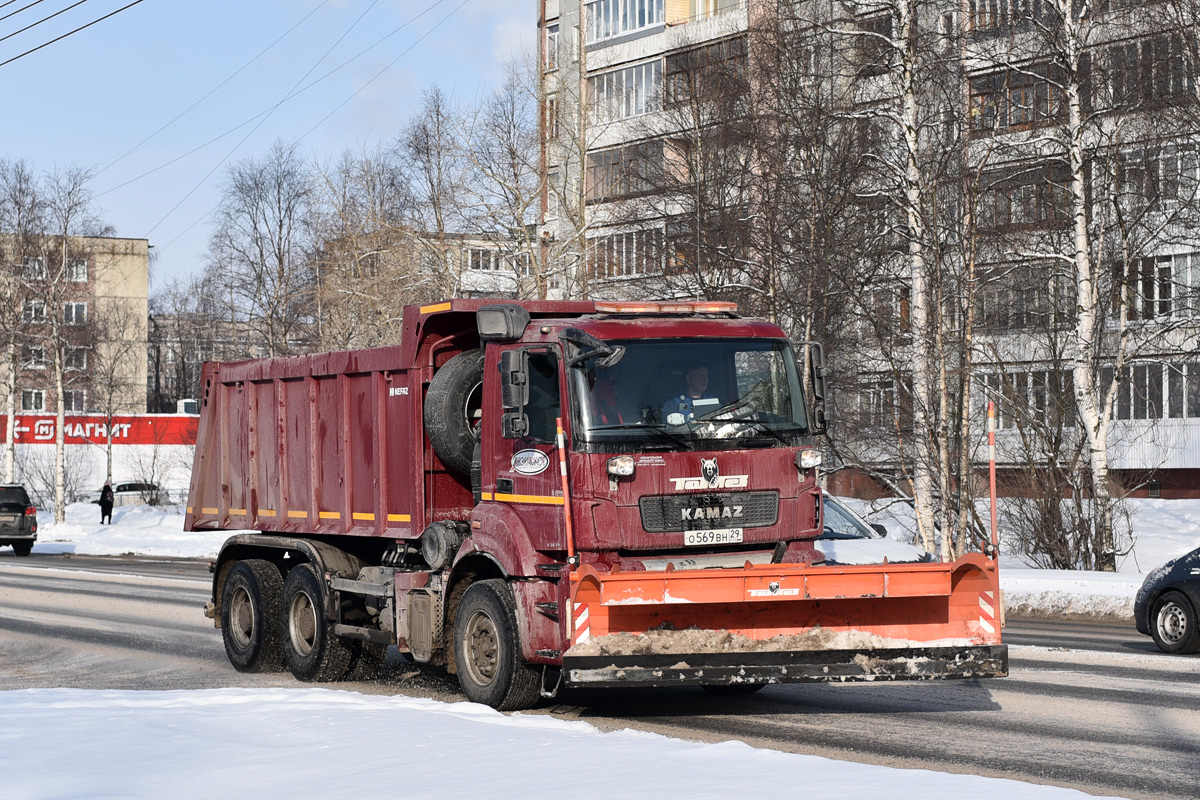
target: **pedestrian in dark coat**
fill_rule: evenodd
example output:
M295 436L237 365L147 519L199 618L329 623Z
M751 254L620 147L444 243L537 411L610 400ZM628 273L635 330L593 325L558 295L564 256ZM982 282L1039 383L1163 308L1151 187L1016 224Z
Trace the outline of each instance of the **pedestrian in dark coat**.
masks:
M110 483L106 481L100 493L99 503L101 510L101 524L105 524L106 518L109 525L112 521L112 511L114 503L114 494Z

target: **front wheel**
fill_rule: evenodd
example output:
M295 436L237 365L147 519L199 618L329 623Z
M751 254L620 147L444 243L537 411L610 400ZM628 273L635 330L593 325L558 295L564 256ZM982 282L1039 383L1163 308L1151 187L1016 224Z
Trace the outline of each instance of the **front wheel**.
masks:
M279 620L282 638L284 660L288 668L297 679L305 681L330 681L342 679L350 668L353 653L344 640L333 634L325 613L324 591L320 579L311 564L302 564L292 569L283 583Z
M1177 591L1170 591L1163 594L1155 604L1150 621L1151 634L1159 649L1168 653L1191 653L1200 650L1200 630L1197 625L1196 613L1187 597Z
M467 699L504 711L524 709L534 706L539 698L540 682L538 674L522 657L513 595L506 582L500 579L489 579L474 584L468 588L457 611L454 628L454 645L458 681Z

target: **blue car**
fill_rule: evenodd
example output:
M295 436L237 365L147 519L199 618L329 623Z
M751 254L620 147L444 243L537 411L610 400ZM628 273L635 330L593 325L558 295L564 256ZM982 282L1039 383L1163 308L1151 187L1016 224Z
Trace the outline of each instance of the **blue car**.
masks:
M1200 626L1196 612L1200 605L1200 547L1191 552L1169 562L1148 574L1136 597L1134 611L1138 632L1152 636L1159 649L1168 653L1193 653L1200 650Z

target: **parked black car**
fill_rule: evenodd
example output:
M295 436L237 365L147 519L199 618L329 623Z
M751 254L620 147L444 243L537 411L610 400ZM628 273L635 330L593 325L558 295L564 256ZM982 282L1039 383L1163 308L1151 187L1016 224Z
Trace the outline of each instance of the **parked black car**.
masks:
M1192 653L1200 651L1200 621L1197 616L1197 610L1200 606L1200 547L1191 552L1167 563L1148 574L1136 597L1134 610L1136 625L1139 632L1150 635L1161 650L1168 653Z
M37 513L23 485L0 485L0 546L11 545L16 555L24 557L29 555L37 538Z

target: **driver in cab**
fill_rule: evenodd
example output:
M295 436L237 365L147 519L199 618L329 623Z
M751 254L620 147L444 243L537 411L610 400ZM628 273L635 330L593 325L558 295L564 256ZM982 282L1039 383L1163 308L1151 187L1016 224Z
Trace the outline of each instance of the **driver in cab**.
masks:
M685 391L668 399L662 409L662 418L668 425L680 425L694 421L709 412L716 410L720 405L719 399L708 394L709 374L708 366L702 363L690 364L684 373L685 383Z

